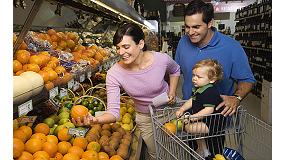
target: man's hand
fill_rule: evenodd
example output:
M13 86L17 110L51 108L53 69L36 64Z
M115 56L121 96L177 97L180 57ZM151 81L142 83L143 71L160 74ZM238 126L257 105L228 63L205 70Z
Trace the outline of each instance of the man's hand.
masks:
M223 102L218 105L216 109L217 110L224 106L224 108L222 112L220 113L225 116L231 115L230 116L234 114L236 112L237 108L240 104L240 102L235 96L231 96L221 95L221 97L223 100Z

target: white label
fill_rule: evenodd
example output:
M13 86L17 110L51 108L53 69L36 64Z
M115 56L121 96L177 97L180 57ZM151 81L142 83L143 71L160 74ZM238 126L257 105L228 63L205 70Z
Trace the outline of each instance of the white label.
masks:
M56 87L52 88L49 92L49 96L51 100L52 99L59 94L58 91L58 87Z
M72 135L74 137L85 137L86 131L87 133L87 129L81 130L82 129L70 128L68 130L68 134Z
M74 82L73 91L77 90L80 86L79 87L79 82L76 81Z
M18 107L18 111L19 117L23 115L25 115L30 111L33 109L32 104L32 100L30 100L24 103L19 106Z
M79 82L83 82L85 79L85 75L83 73L81 76L80 74Z
M71 79L68 83L68 89L71 89L74 85L74 79Z
M91 71L87 72L87 78L90 78L91 76Z
M67 89L63 88L60 89L60 95L59 93L60 98L66 96L68 94Z

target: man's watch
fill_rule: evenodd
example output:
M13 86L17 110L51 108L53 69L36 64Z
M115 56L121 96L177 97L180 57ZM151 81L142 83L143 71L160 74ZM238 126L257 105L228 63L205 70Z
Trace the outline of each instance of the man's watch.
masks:
M242 101L242 97L235 94L234 96L240 101Z

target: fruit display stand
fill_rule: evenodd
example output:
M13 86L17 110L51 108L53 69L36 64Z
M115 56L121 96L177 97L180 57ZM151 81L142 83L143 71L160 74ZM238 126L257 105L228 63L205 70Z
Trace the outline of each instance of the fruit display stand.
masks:
M87 157L95 153L87 150L89 143L92 149L91 140L86 147L86 140L82 135L86 135L92 128L75 127L70 120L73 105L74 99L84 95L89 92L94 96L107 95L99 86L88 91L88 90L104 80L106 76L106 71L120 58L115 56L115 50L111 45L112 37L117 27L121 21L131 21L123 15L126 11L119 14L111 11L92 1L62 0L55 0L17 1L14 1L14 33L13 37L14 51L13 69L14 75L14 83L13 126L14 130L13 135L13 158L18 159L29 157L38 158L50 158L55 159L65 157L74 157L73 153L84 151L79 157ZM120 122L118 123L122 129L131 134L133 138L128 142L128 152L120 155L126 159L137 159L140 155L141 144L142 140L134 125L133 109L129 109L131 105L122 104L125 109ZM99 112L106 100L106 96L101 101L88 104L88 112ZM109 153L109 148L102 146L103 150L97 154L100 157L117 156ZM131 17L141 23L142 19L135 16L130 12ZM51 11L56 6L52 20L49 19ZM110 5L114 2L111 1L105 1ZM65 148L72 148L69 152ZM53 144L51 144L56 141L57 147ZM80 112L86 109L79 109ZM90 109L93 105L97 106ZM21 9L18 3L21 3Z

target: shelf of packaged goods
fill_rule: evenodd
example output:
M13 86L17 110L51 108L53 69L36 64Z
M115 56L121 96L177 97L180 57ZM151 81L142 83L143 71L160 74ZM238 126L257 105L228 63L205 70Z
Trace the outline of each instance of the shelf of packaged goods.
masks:
M266 67L262 65L251 62L248 62L252 65L254 65L265 69Z
M272 52L272 49L266 48L252 47L246 46L242 46L243 48L248 49L252 49L265 51Z
M262 31L236 31L235 34L250 34L253 33L255 34L258 33L256 34L261 33L272 33L272 31L266 30Z
M246 17L236 18L235 21L239 21L247 19L254 18L260 16L268 15L272 14L272 10L268 10L268 11L254 15L248 16Z

